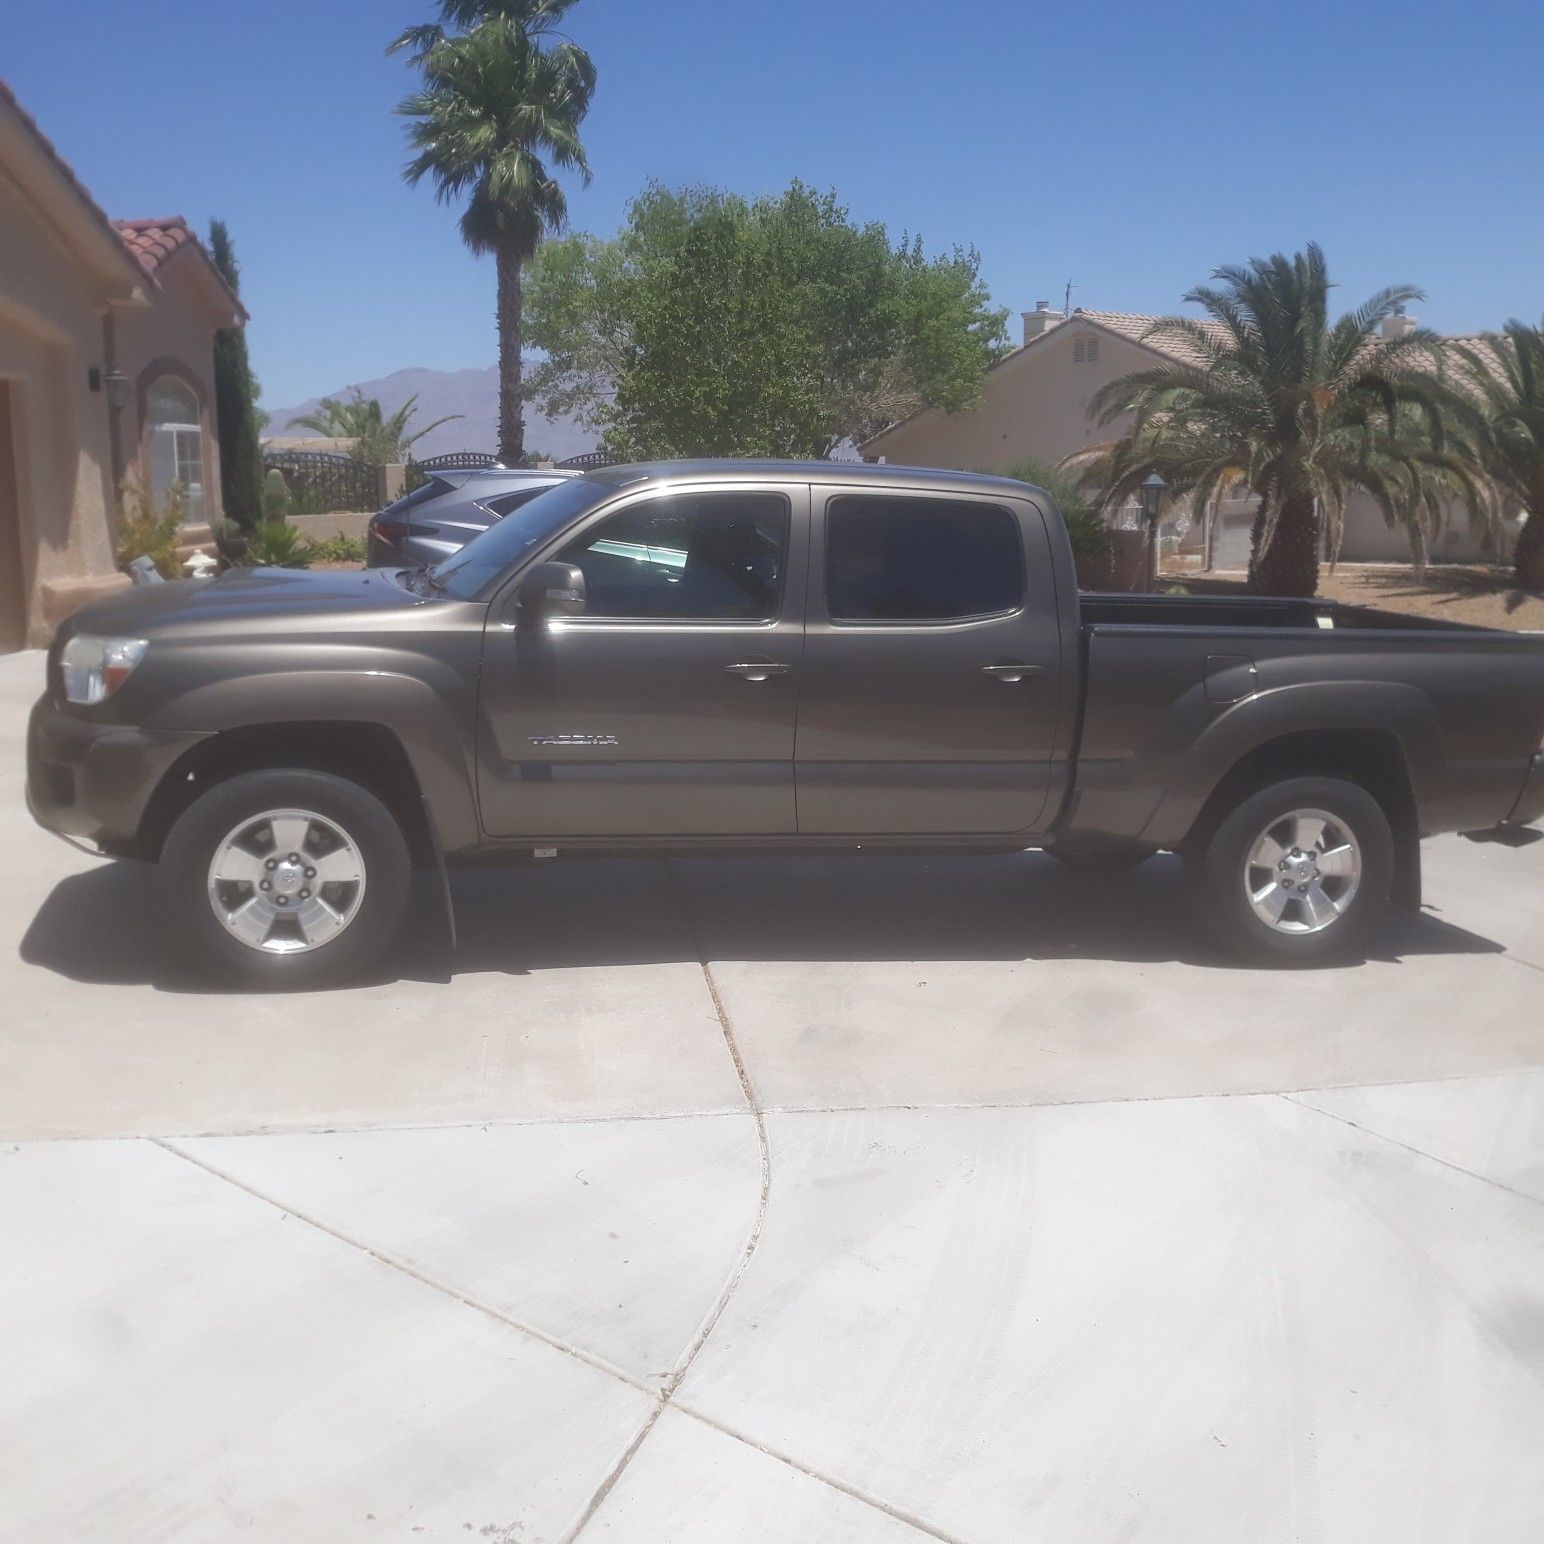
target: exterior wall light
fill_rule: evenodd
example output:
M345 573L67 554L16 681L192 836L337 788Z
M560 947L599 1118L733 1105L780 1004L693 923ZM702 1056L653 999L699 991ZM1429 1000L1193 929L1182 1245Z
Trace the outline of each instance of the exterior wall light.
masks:
M1148 587L1150 591L1156 589L1158 570L1157 534L1164 501L1170 487L1157 471L1152 471L1140 486L1141 505L1147 526L1148 568Z

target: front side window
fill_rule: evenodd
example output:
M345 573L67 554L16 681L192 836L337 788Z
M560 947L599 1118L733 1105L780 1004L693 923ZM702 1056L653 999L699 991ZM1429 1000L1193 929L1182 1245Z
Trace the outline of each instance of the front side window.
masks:
M828 614L836 622L918 622L967 619L1011 612L1023 603L1024 563L1017 519L1004 507L971 501L892 495L854 495L832 498L826 519L826 587Z
M785 576L790 516L788 500L778 494L723 492L665 496L642 501L602 521L561 553L560 558L584 571L587 590L587 617L700 621L767 621L778 615Z
M145 434L151 498L155 510L165 509L173 483L180 484L186 516L190 521L203 518L204 508L202 436L199 405L196 396L186 385L172 377L161 377L150 388L147 397Z
M602 481L579 476L545 489L522 506L518 506L432 570L435 581L448 594L460 600L484 599L534 547L553 537L595 505L615 496L615 486Z

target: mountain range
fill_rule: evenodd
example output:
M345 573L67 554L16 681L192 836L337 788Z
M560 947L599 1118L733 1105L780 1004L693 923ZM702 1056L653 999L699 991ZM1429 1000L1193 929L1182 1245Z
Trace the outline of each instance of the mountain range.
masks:
M442 371L418 367L399 370L381 379L353 382L323 394L335 398L345 398L356 386L366 398L376 398L388 416L415 394L418 398L413 423L420 426L452 413L461 417L434 430L413 446L413 454L420 459L461 451L497 452L498 375L496 368ZM596 449L597 435L569 419L548 419L526 405L526 443L533 450L557 460ZM263 406L269 415L265 436L303 435L306 431L287 428L293 419L319 410L320 395L292 407Z

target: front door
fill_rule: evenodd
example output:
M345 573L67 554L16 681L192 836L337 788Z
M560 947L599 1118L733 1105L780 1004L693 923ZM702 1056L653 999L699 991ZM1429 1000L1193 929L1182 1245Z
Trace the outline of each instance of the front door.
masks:
M1062 682L1061 638L1045 521L1034 502L1011 498L831 489L817 490L811 589L796 754L800 830L812 834L977 835L1035 831L1048 802Z
M577 565L586 575L586 614L536 627L510 627L490 619L485 638L479 741L479 792L485 827L495 837L726 836L794 833L796 827L793 760L808 533L808 488L738 484L683 492L643 492L590 518L553 558Z

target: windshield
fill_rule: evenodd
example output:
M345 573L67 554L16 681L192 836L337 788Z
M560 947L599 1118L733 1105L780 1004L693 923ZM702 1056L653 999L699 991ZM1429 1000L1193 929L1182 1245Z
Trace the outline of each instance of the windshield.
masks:
M523 555L591 507L616 493L616 487L577 476L552 487L511 512L431 570L434 581L445 592L460 600L476 600L486 588L520 561Z

